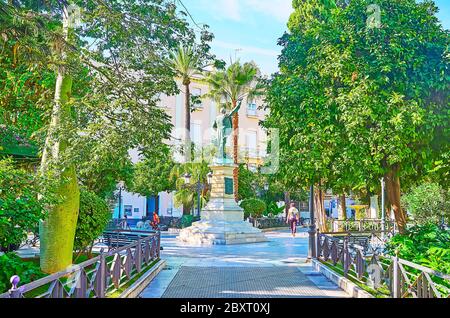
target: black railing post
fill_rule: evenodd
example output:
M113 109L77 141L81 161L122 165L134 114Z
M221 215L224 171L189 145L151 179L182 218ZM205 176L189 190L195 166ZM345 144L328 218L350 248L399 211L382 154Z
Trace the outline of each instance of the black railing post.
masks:
M321 235L319 229L317 231L317 239L316 248L316 252L315 254L316 258L320 258L322 253L321 242Z
M308 260L311 260L312 258L316 258L315 239L315 235L316 231L315 227L314 206L314 185L312 184L310 188L309 211L310 209L310 224L308 234L309 232L309 241L308 256Z
M347 277L349 268L349 251L348 240L348 236L345 236L343 242L343 263L344 273L344 277Z

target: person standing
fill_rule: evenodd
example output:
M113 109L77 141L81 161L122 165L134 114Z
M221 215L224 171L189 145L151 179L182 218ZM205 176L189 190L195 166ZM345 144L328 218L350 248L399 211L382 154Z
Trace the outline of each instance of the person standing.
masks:
M292 202L288 211L288 213L286 223L288 223L290 226L291 232L293 237L295 237L297 223L299 219L299 212L297 208L296 209L295 204L296 203Z
M160 222L160 219L156 211L154 211L153 214L153 219L151 223L153 229L156 230L157 230Z

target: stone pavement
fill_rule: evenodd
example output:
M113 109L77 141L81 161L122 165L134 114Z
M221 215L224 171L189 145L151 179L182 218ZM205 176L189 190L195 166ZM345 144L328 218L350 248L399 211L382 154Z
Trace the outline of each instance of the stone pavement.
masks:
M259 297L263 298L284 297L349 297L346 293L319 273L315 272L310 264L306 262L308 243L306 229L301 229L294 239L287 230L265 232L269 242L238 245L219 245L196 247L183 245L176 240L176 234L163 233L161 246L165 247L160 256L167 261L167 265L142 293L140 298L252 298Z

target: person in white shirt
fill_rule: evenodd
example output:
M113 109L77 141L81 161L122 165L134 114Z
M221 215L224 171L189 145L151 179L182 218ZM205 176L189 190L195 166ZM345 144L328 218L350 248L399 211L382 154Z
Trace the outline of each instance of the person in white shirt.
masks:
M296 228L297 222L299 219L299 212L297 208L295 207L295 203L292 202L288 211L288 214L286 222L287 223L290 225L291 232L293 236L294 238L296 233Z

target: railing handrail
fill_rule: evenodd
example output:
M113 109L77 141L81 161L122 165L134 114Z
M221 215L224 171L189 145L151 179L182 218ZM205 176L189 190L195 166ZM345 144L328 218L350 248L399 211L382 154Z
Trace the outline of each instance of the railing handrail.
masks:
M368 274L367 260L370 259L369 263L381 266L381 271L389 271L389 279L383 278L390 288L391 296L395 298L410 295L414 297L442 297L441 293L437 290L437 286L450 293L450 289L447 286L433 282L429 274L443 279L450 283L450 275L439 272L425 266L417 264L407 260L402 259L396 256L384 255L380 254L377 250L372 249L370 257L364 253L364 249L358 248L358 246L349 242L349 236L344 236L343 244L337 242L336 238L332 237L330 234L318 232L317 241L317 258L322 259L325 261L330 260L335 264L341 261L344 269L344 276L347 276L353 265L358 280ZM419 274L412 273L403 267L403 265L419 271ZM390 265L379 261L386 259L390 261ZM419 287L422 283L430 287L430 289ZM409 279L415 276L413 284Z
M400 263L407 266L421 271L450 281L450 275L439 272L427 267L412 262L404 259L398 258L399 263Z
M158 244L158 249L157 253L159 257L160 232L158 231L142 237L140 235L137 240L123 247L112 250L106 252L102 249L99 255L91 259L85 261L79 264L75 264L66 269L61 271L44 277L24 285L20 286L20 290L21 294L26 293L35 289L56 281L66 276L87 268L88 267L100 262L104 259L108 257L119 255L124 251L130 250L138 247L142 248L142 243L153 241L155 237L158 239L157 246ZM1 294L0 293L0 298L10 298L10 292L6 292Z
M368 229L370 230L354 231L349 231L331 232L320 232L321 235L335 235L333 234L341 235L345 235L350 236L354 234L368 233L373 234L391 233L391 231L385 230L386 231L378 230L372 230Z

